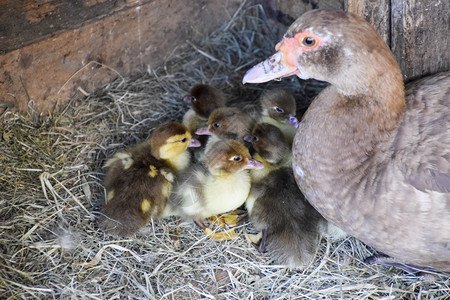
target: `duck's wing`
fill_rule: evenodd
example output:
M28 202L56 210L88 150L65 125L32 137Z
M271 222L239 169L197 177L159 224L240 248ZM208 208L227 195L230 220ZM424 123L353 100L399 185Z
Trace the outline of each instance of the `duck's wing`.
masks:
M398 129L396 140L398 148L410 153L404 157L410 161L404 161L403 173L405 177L405 182L424 192L436 191L442 193L450 193L450 72L445 72L417 81L415 81L405 86L407 111L404 120Z

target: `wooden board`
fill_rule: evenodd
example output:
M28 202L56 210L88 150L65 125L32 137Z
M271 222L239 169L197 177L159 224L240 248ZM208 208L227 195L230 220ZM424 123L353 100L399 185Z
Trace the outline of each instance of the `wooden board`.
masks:
M427 75L450 70L450 41L449 37L450 27L450 1L438 0L421 1L411 0L381 0L377 1L363 0L345 0L345 6L346 10L365 17L379 32L391 48L404 76L406 82Z
M158 66L178 47L185 44L186 40L198 41L228 20L240 4L239 0L220 1L180 0L115 1L95 0L73 1L69 0L55 1L44 0L38 1L25 1L3 0L0 10L7 19L0 21L1 36L7 36L1 40L0 48L13 50L0 55L0 103L4 102L13 103L17 109L26 110L31 99L38 111L46 113L51 111L74 95L82 95L81 91L91 93L120 75L126 76ZM13 22L9 28L4 22ZM8 15L14 16L18 20L9 18Z
M29 103L33 103L38 111L46 113L65 103L71 97L92 92L119 76L128 76L159 65L178 47L184 47L186 40L198 41L228 20L242 2L238 0L77 0L1 0L0 5L0 110L3 103L11 103L21 110L26 110ZM306 10L319 8L332 9L345 9L363 16L377 29L392 49L406 80L450 69L449 20L450 2L441 0L420 1L412 0L248 0L262 6L281 36L289 24Z
M4 54L45 39L50 35L63 31L81 27L81 25L90 22L101 20L112 14L140 4L142 5L151 2L150 0L144 0L140 1L132 0L111 1L105 0L90 0L72 1L50 0L25 1L9 0L2 0L0 3L0 26L8 38L4 39L0 39L0 54Z
M390 0L369 1L357 0L347 0L345 4L345 10L356 14L364 17L368 22L372 24L388 45L390 45L390 40L391 36L390 29L391 25L390 10Z
M391 3L392 32L391 39L391 48L398 61L407 81L420 77L442 71L446 71L450 70L450 1L446 0L431 0L427 1L409 0L396 0Z
M344 10L344 0L301 0L303 1L295 0L265 0L263 1L256 1L261 3L267 16L274 21L275 26L274 28L278 29L278 35L281 37L290 25L292 23L305 12L312 9L325 9Z

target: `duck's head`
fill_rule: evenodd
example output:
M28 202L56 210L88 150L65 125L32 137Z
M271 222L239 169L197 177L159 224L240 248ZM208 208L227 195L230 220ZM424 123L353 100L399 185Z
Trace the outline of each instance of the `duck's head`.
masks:
M213 134L219 137L219 138L228 139L243 141L244 136L249 133L252 125L252 121L248 115L243 112L239 109L234 107L223 107L217 109L213 111L209 118L206 126L197 130L195 134L202 135L211 135Z
M280 88L269 90L263 92L259 99L262 110L262 114L268 116L273 119L281 123L289 124L297 128L298 126L298 121L296 117L296 103L294 98L291 93L284 89Z
M200 147L200 142L192 137L187 127L182 124L178 123L167 123L157 128L153 133L150 141L151 145L152 153L157 159L170 159L186 151L188 147Z
M189 95L185 96L183 100L187 103L192 105L193 110L201 117L207 119L214 110L225 105L225 102L222 95L220 91L213 87L209 85L205 84L198 84L191 88Z
M372 83L382 78L386 78L386 84L393 80L402 82L401 73L388 47L374 28L363 19L353 14L342 11L312 10L305 13L291 25L281 41L275 47L276 53L266 60L255 66L244 76L243 83L259 83L292 75L296 75L302 79L312 78L330 83L338 88L344 94L360 94L372 87Z
M289 148L284 138L283 134L279 128L271 124L265 123L260 123L253 130L251 135L247 135L245 138L246 141L251 142L253 147L260 157L269 163L275 165L283 161L283 160L288 154Z
M232 174L247 169L260 169L264 167L262 163L252 158L247 148L238 141L230 140L219 140L208 150L205 156L206 164L213 175L221 175Z

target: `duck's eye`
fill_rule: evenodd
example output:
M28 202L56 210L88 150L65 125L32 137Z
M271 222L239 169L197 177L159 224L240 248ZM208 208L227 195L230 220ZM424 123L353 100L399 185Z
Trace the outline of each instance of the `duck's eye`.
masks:
M187 142L188 139L186 138L182 138L184 139L179 140L183 143Z
M238 162L242 160L242 157L237 155L235 156L234 156L231 158L233 161Z
M259 140L260 139L256 136L253 136L252 141L253 142L258 142Z
M308 36L308 37L303 38L302 43L304 46L308 47L312 47L316 45L316 39L312 37Z
M279 113L284 113L284 110L283 109L276 106L273 108Z
M198 100L193 96L192 95L191 100L192 102L196 102Z
M215 123L212 125L216 128L222 127L221 126L221 124L219 123Z

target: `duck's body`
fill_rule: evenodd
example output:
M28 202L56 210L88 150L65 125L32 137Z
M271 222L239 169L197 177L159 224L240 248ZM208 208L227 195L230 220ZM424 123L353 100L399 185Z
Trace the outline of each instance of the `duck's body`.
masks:
M272 61L264 64L279 64L286 67L282 72L263 72L258 67L249 73L246 81L254 82L270 80L270 76L281 77L296 74L302 79L313 78L331 83L316 97L301 121L293 145L293 164L295 177L300 188L310 202L324 217L352 235L401 262L450 272L450 74L445 73L407 84L405 97L401 73L387 46L371 26L359 17L340 11L312 11L305 14L290 27L283 41L276 46L279 52L272 57Z
M326 218L336 224L345 224L344 230L389 255L400 259L407 258L405 262L420 266L430 266L450 272L450 172L450 142L442 128L449 130L450 119L448 114L436 114L437 111L450 111L450 97L440 103L431 103L421 97L408 97L406 110L400 124L390 132L381 132L370 127L362 128L357 126L358 122L347 122L345 132L336 131L336 126L343 121L338 112L334 117L329 115L326 123L319 119L320 114L330 109L329 98L333 92L331 87L318 97L305 115L305 122L300 124L299 128L303 134L299 134L293 147L299 151L293 156L300 159L296 160L296 174L299 183L308 198ZM435 84L433 88L415 84L415 89L420 89L424 95L441 95L450 89L450 77L446 76L447 88L441 89ZM329 131L328 138L343 142L332 144L325 144L317 140L309 142L307 137ZM424 80L423 85L430 81L436 83L437 77ZM353 131L360 132L357 136L348 137L348 133ZM328 199L343 199L336 203L330 203ZM438 109L426 110L428 104ZM358 140L358 146L348 142ZM301 163L306 159L311 163ZM356 110L353 116L359 115ZM434 135L437 130L441 134Z
M200 220L215 215L228 212L241 206L247 198L250 190L250 176L247 169L262 168L262 164L252 159L246 148L241 144L235 141L218 140L206 154L205 165L199 164L183 173L177 180L177 184L172 195L169 200L169 204L171 208L171 214L183 217L189 219Z
M172 186L177 173L187 168L190 162L190 156L186 149L190 146L199 146L196 140L192 138L186 127L176 123L168 123L157 128L152 136L151 140L116 154L105 165L108 169L104 182L107 196L105 205L102 210L103 216L101 220L102 227L111 232L121 236L130 236L147 224L151 217L155 217L163 215L166 208L166 202L172 190Z

